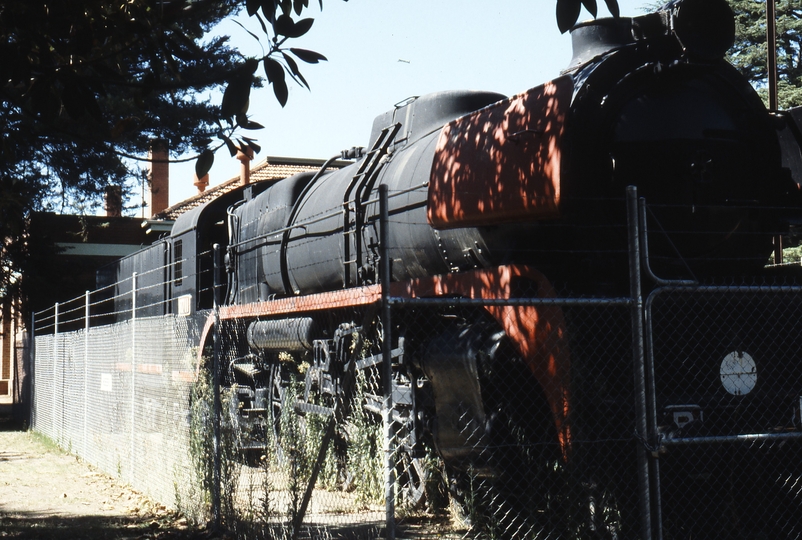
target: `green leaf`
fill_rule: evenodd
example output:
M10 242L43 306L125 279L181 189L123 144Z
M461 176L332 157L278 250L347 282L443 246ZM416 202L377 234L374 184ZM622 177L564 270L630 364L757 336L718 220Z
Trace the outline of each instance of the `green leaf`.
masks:
M262 11L264 15L266 20L272 24L276 19L275 15L277 7L276 0L261 0Z
M237 125L243 129L252 130L263 129L264 126L256 122L249 120L245 114L241 114L236 116ZM252 140L246 137L242 138L250 142Z
M233 142L230 138L225 135L221 133L218 135L224 142L229 152L231 157L233 157L237 154L238 150L237 146Z
M255 14L257 20L259 23L262 29L264 34L267 35L267 28L265 23L261 16L260 17L258 13Z
M314 18L307 18L296 22L294 26L294 34L286 37L296 38L300 37L307 33L311 28L314 22Z
M273 86L275 96L281 105L285 107L288 97L288 88L285 79L285 74L283 66L277 61L271 58L265 58L264 63L265 72L268 80Z
M595 18L596 18L597 14L597 4L596 0L582 0L582 3L588 12Z
M564 33L572 28L578 19L581 9L581 0L557 0L556 14L558 26L561 33Z
M246 9L249 16L253 16L259 9L262 5L261 0L246 0Z
M613 17L618 18L620 14L620 12L617 0L605 0L607 7L609 11L613 16Z
M214 162L214 153L209 149L205 149L199 156L196 162L195 167L195 172L198 178L200 179L207 175L212 167Z
M265 127L264 126L256 122L249 120L244 121L246 122L240 123L240 126L244 129L251 130L255 130L262 129Z
M314 64L318 63L320 61L327 61L327 58L321 54L314 51L304 49L296 48L289 48L290 52L303 61L307 63Z
M281 52L286 62L289 67L291 72L298 80L304 86L309 90L309 86L307 82L300 72L297 64L293 58L283 52Z
M252 149L255 153L259 153L261 150L261 146L254 142L253 139L248 139L247 141L240 139L239 140L240 143L243 148L248 148Z
M230 118L238 114L247 112L251 87L250 80L243 77L238 77L230 82L224 93L221 106L221 113L224 118Z
M259 37L255 34L246 28L243 24L236 20L232 21L239 26L248 34L256 40L257 42L260 41ZM267 33L266 30L265 28L265 33Z
M274 25L274 31L278 34L290 38L299 38L308 32L311 28L315 20L311 18L304 19L294 22L289 15L281 15L276 21Z
M269 57L264 59L264 68L265 72L268 82L272 83L277 80L284 79L284 70L280 63L274 59Z
M288 36L292 33L295 23L289 15L281 14L275 21L273 26L274 28L274 32L279 35Z
M284 107L288 100L288 88L286 82L282 80L273 83L274 93L281 106Z

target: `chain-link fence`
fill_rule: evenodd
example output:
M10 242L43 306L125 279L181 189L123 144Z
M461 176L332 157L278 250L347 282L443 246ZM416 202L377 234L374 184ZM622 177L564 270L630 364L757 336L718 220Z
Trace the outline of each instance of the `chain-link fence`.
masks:
M655 422L660 436L658 476L663 515L664 538L802 538L802 437L800 419L802 371L798 353L802 350L802 288L790 286L740 288L718 287L665 289L655 292L649 300L653 336L649 352L654 371L655 397Z
M478 537L541 538L641 538L643 508L662 538L796 538L801 536L802 474L800 423L802 289L791 286L662 288L646 301L645 356L652 386L639 398L634 382L632 303L627 299L474 301L393 299L393 407L390 439L382 415L386 395L382 361L383 323L375 306L314 311L282 328L282 342L266 338L276 319L267 315L243 319L225 311L221 326L221 503L222 519L245 538L279 538L294 531L299 537L335 537L338 533L370 538L385 534L388 478L392 471L393 521L403 534L466 533ZM198 366L198 347L208 312L195 317L136 318L112 325L41 335L36 340L34 428L80 456L161 501L202 515L211 503L214 456L211 350ZM549 349L523 352L509 330L510 317L533 324ZM638 433L638 401L645 401L650 421L645 436ZM639 450L649 454L648 487L639 482ZM329 323L330 339L309 339L315 326Z
M34 428L94 464L197 519L213 519L243 538L554 538L575 539L802 538L802 368L797 360L802 346L802 288L796 285L706 286L663 283L641 298L637 221L630 220L631 294L590 296L556 290L545 276L523 264L479 269L442 276L215 308L184 316L153 316L137 298L137 280L114 289L128 298L112 324L90 297L35 315Z
M51 333L37 336L35 346L33 428L50 437L64 448L79 455L88 462L136 487L157 500L173 505L187 495L181 492L192 483L188 456L190 390L196 377L198 326L193 319L168 316L155 318L142 318L110 325L65 332L56 331L55 325L50 328ZM43 324L36 330L44 334L48 329Z

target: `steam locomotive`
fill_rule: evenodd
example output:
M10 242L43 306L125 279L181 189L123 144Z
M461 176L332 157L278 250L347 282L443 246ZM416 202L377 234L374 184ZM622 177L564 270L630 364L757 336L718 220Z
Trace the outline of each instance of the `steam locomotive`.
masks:
M590 430L571 420L582 404L627 419L631 413L608 403L591 405L576 372L586 334L579 337L575 317L555 304L461 306L457 299L549 298L558 296L613 297L629 294L625 187L635 185L663 233L649 240L650 269L667 280L704 280L763 275L776 240L800 219L800 154L795 114L770 114L748 82L722 58L735 38L733 16L724 0L675 0L654 13L634 18L602 19L578 25L572 32L574 57L561 77L512 97L477 91L440 92L408 100L376 118L366 150L354 149L336 157L358 160L340 170L298 174L280 181L247 185L178 217L169 236L120 262L106 272L109 283L139 271L142 315L207 313L215 301L213 244L221 246L225 278L218 297L220 326L228 329L224 383L232 395L232 412L244 434L243 449L257 451L281 437L281 414L316 414L343 420L358 371L372 376L359 406L378 414L386 390L380 376L385 329L377 316L382 248L389 254L393 297L445 299L430 315L417 308L400 308L392 327L394 417L405 468L399 472L400 485L411 502L423 500L426 474L421 448L429 444L443 460L458 493L473 479L489 482L513 509L523 488L508 465L514 461L540 471L526 474L527 489L551 483L549 471L579 460L580 441ZM388 191L388 223L383 246L378 192L383 185ZM690 405L681 420L664 423L676 436L700 414ZM289 412L285 396L292 377L301 378L303 390ZM558 496L551 494L525 504L553 508ZM201 349L210 343L214 321L210 315L201 338ZM594 525L595 534L611 536L621 525ZM608 437L632 439L630 431L611 428ZM676 402L662 411L675 419ZM118 289L115 296L125 302L127 290ZM419 324L424 315L437 323Z

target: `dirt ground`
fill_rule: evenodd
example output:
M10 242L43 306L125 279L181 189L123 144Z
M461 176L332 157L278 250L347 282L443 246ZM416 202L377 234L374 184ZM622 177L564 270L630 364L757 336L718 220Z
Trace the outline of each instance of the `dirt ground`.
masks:
M223 538L208 531L190 529L185 520L114 479L60 450L32 432L21 431L8 420L0 418L0 539L51 540L84 539L89 540L202 539Z
M231 540L231 535L200 528L191 528L185 519L132 489L120 481L94 468L61 450L45 438L34 433L21 430L10 421L0 415L0 539L39 540ZM420 522L408 518L405 528L398 531L398 538L437 539L457 538L461 536L443 533L443 523ZM379 531L352 531L348 534L327 534L325 538L376 538Z

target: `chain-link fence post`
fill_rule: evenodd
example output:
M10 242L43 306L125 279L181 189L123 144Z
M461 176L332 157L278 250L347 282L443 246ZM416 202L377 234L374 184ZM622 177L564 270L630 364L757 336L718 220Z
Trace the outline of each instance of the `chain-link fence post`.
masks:
M58 360L60 352L59 351L59 341L58 337L59 331L59 304L57 301L54 306L54 328L53 351L53 383L52 406L52 427L51 425L52 435L60 444L61 440L56 426L57 412L58 409L56 396L58 395L57 388Z
M135 388L136 358L136 321L137 299L137 272L133 272L132 277L132 306L131 329L132 340L131 359L131 445L130 450L131 454L130 459L130 481L133 486L134 483L135 461L135 441L136 411L135 402L136 392Z
M35 381L36 361L36 349L35 345L36 335L35 328L36 316L35 312L31 314L30 329L29 366L28 384L30 391L27 393L30 399L29 410L28 425L31 429L34 428L36 420L36 391L34 381Z
M213 285L213 300L214 318L212 392L213 400L213 468L212 503L212 517L215 528L219 528L221 524L221 453L222 449L221 438L221 413L222 409L220 393L221 338L219 300L218 296L221 283L221 249L219 244L214 244L213 251L214 278Z
M644 442L648 436L647 407L643 329L643 307L638 226L639 216L637 189L634 185L626 188L627 204L628 237L629 257L632 334L633 360L636 408L636 423L637 437ZM637 444L637 457L639 496L639 508L641 524L641 539L651 540L652 536L650 494L649 457L644 444Z
M654 335L652 307L655 293L661 289L654 289L648 295L643 307L644 334L643 338L646 363L649 433L648 443L651 449L659 448L659 440L656 395L657 397L654 357ZM638 203L640 244L643 263L643 273L655 284L662 287L669 285L682 286L693 286L698 284L695 280L665 280L655 275L651 268L649 253L647 213L646 202L644 198L639 198ZM660 461L654 458L650 464L652 494L651 505L653 513L651 519L655 535L654 540L663 540L663 527L662 520L663 508L662 503Z
M383 331L382 352L383 365L384 403L382 409L384 436L385 470L386 537L387 540L393 540L395 536L394 501L395 467L395 443L392 414L393 410L392 326L391 315L391 307L388 300L391 280L391 262L389 256L389 233L388 186L383 184L379 187L380 201L380 242L382 322Z
M89 351L90 312L90 291L85 291L85 323L84 346L84 374L83 419L83 455L88 457L87 442L88 416L88 373Z

